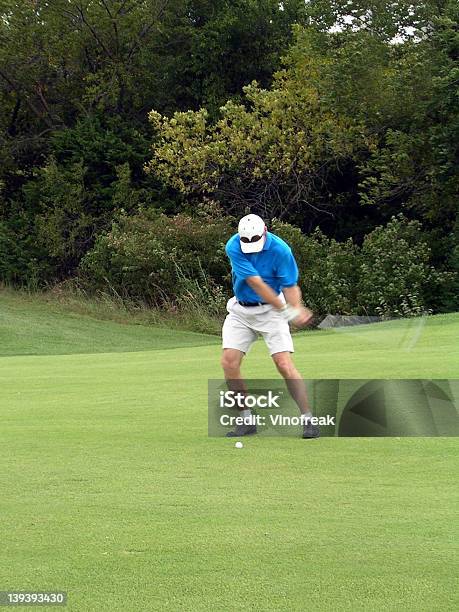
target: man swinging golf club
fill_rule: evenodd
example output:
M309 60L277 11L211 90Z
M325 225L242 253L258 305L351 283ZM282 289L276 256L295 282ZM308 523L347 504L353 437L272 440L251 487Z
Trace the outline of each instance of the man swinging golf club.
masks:
M302 305L300 290L298 286L298 268L290 247L279 237L268 231L263 220L258 215L250 214L240 220L237 233L230 238L226 245L226 253L231 261L234 296L227 303L228 312L222 330L223 344L222 365L229 388L234 391L247 392L240 370L242 360L259 334L263 336L277 369L286 381L287 386L301 413L303 424L303 438L318 438L320 429L311 423L311 413L305 385L291 358L294 348L289 326L289 321L302 328L312 320L313 313ZM230 437L237 437L256 433L256 425L252 423L250 408L245 407L240 410L245 422L226 435Z

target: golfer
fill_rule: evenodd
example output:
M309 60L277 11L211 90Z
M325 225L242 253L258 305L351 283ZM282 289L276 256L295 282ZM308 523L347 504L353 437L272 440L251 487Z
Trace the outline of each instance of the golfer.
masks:
M250 214L240 220L237 233L230 238L226 245L226 253L231 263L234 295L227 303L227 315L222 329L223 351L221 362L229 388L235 391L247 392L240 370L242 360L259 334L263 336L276 367L285 380L290 393L300 410L303 422L303 438L318 438L320 429L309 421L312 416L305 385L290 356L294 351L289 322L299 327L307 325L313 317L312 312L302 305L300 290L298 286L298 268L290 247L279 237L268 231L263 220L258 215ZM252 422L250 410L245 407L240 410L245 423L228 433L228 437L237 437L256 433L256 425Z

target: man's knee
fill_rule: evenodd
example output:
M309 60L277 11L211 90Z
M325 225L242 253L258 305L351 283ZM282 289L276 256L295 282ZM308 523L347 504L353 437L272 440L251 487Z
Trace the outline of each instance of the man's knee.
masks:
M221 365L224 371L228 371L233 370L237 370L240 366L242 358L242 354L238 352L228 351L223 351L221 359Z
M289 354L276 354L272 357L280 374L285 378L292 378L296 377L297 373L296 369L293 363Z

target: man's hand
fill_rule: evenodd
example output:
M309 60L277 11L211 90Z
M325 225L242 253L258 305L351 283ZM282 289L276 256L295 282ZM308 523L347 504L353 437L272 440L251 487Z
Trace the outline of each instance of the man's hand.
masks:
M313 316L313 312L305 307L301 307L300 310L300 314L292 321L295 326L300 327L304 327L308 325L312 320Z
M285 304L280 311L281 314L286 321L292 322L295 326L300 327L304 327L312 320L313 314L310 310L302 306L295 307L290 304Z
M284 296L288 304L284 304L271 287L264 282L260 276L253 276L246 279L247 284L258 294L263 301L270 304L279 311L286 320L291 322L298 327L304 327L310 323L313 316L313 312L302 306L300 289L297 285L283 289Z
M299 311L297 315L288 317L288 318L296 327L304 327L312 321L313 315L312 311L304 307L302 303L300 288L296 285L283 288L283 293L287 303L293 310Z

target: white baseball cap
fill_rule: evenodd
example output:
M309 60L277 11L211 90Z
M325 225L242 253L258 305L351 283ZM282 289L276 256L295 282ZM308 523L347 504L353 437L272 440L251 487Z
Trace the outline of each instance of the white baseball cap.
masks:
M266 232L265 234L266 227L262 218L254 214L250 214L243 217L239 222L238 231L240 238L240 243L242 252L247 253L254 253L259 252L263 249L266 239Z

